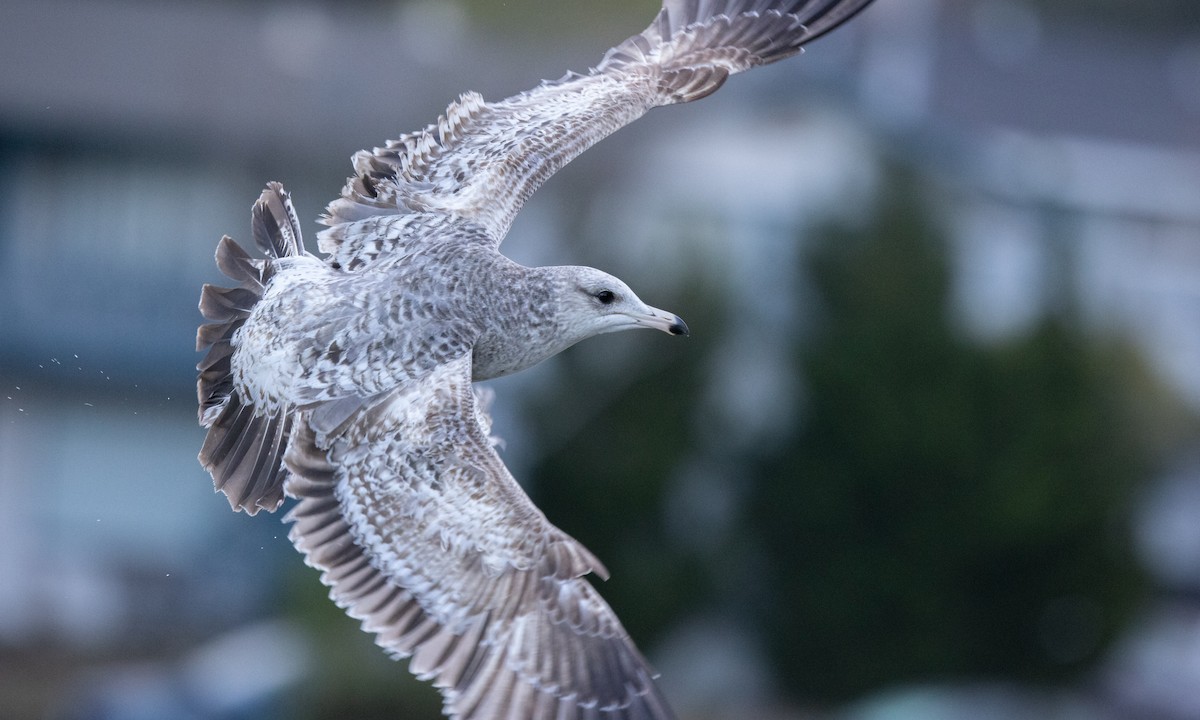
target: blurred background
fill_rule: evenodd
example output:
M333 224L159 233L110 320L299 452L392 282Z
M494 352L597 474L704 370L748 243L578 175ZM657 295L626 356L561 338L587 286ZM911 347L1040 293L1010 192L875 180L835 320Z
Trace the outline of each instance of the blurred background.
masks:
M683 720L1200 718L1200 9L1192 0L883 0L798 58L737 77L710 100L655 111L569 165L527 204L503 249L521 263L595 265L623 277L648 303L680 313L694 331L688 340L633 332L590 340L526 373L494 383L503 457L552 520L595 552L613 573L600 588L649 657ZM267 180L283 180L308 226L340 189L352 152L428 124L463 90L498 99L598 61L604 49L647 25L655 0L270 1L2 0L0 4L0 570L0 717L64 720L438 718L439 696L387 657L335 607L288 541L279 516L233 514L197 463L193 346L200 283L221 281L211 257L223 232L248 241L249 207Z

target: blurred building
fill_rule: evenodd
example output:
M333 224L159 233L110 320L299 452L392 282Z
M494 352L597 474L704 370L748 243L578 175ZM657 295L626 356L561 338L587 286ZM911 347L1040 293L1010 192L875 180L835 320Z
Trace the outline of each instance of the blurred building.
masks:
M193 340L199 284L220 281L211 256L222 232L246 239L250 205L267 179L283 180L309 219L338 191L353 150L426 124L463 89L498 98L596 61L617 36L524 38L490 35L465 3L271 3L47 0L0 7L0 203L0 574L0 694L47 673L60 679L28 689L18 717L31 717L87 666L167 656L179 662L206 637L269 616L286 531L277 521L233 516L194 460L204 433L195 425ZM695 259L721 267L748 322L721 345L729 363L756 364L745 377L714 372L714 393L751 434L771 424L771 383L787 381L769 343L746 349L757 328L796 322L795 309L766 306L755 295L771 283L794 283L795 227L854 215L873 194L885 157L901 157L938 180L945 219L954 230L959 313L965 330L987 339L1017 332L1050 307L1072 306L1097 327L1132 333L1191 409L1200 408L1200 27L1123 29L1014 0L882 2L798 59L737 78L710 101L651 115L586 155L540 192L514 228L512 253L529 262L589 262L612 269L639 287L672 287L670 268ZM564 250L556 239L584 224L612 245ZM655 9L648 2L614 11L626 32L639 29ZM1196 550L1188 524L1178 523L1182 535L1156 539L1153 548ZM1200 713L1200 699L1189 695L1161 710L1165 717ZM1175 483L1200 486L1200 468L1185 462ZM683 212L700 220L680 228Z

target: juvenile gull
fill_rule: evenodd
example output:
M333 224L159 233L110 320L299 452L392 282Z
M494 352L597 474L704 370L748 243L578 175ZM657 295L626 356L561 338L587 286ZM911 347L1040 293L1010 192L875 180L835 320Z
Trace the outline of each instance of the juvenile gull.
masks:
M590 551L548 521L521 490L493 448L486 398L472 383L520 371L592 335L638 327L687 334L681 318L643 303L623 281L590 267L522 267L499 254L499 245L523 202L554 172L591 145L656 106L695 100L714 92L731 74L797 54L802 45L847 21L871 0L668 0L650 27L610 50L588 75L571 74L497 103L466 93L432 126L353 157L354 173L328 208L318 245L324 260L305 251L295 210L282 186L271 182L252 209L253 236L265 259L255 259L227 236L218 244L216 263L239 287L203 289L197 347L209 351L198 367L199 416L208 433L199 458L236 510L274 511L286 495L299 500L288 515L290 538L330 588L331 597L396 657L411 657L409 670L440 688L447 716L468 719L672 718L654 675L613 613L583 575L608 573Z

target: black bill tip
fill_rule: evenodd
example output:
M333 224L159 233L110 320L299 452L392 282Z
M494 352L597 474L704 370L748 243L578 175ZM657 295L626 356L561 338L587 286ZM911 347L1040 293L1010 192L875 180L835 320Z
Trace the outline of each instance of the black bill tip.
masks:
M687 325L680 317L675 316L673 323L668 328L668 332L673 335L679 335L688 336L690 333Z

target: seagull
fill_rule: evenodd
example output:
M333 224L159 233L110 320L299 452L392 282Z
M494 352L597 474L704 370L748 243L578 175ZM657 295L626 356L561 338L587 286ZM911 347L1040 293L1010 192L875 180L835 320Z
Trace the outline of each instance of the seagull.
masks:
M474 383L521 371L593 335L641 327L685 336L689 329L677 315L645 304L622 280L596 269L578 266L525 267L501 255L499 247L522 203L553 173L593 144L657 106L689 102L713 93L733 74L798 54L803 45L848 21L872 0L667 0L649 28L614 47L586 74L571 73L497 103L466 92L430 126L353 156L353 174L323 216L317 256L306 251L291 198L279 183L269 183L251 210L257 258L226 235L217 246L216 264L237 286L203 286L196 349L207 352L198 366L199 423L208 431L198 459L236 511L276 510L290 496L289 538L330 589L330 596L394 657L409 658L409 671L440 689L445 716L467 720L665 719L674 717L652 670L612 611L585 576L609 577L602 563L580 543L549 522L519 486L496 451L489 412L490 394Z

